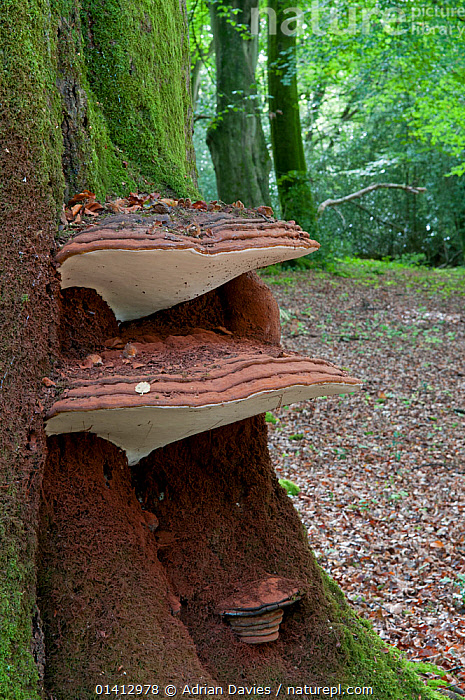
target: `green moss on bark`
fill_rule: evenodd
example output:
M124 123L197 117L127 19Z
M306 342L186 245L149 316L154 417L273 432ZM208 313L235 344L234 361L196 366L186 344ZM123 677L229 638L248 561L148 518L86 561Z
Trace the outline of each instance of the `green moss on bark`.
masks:
M140 186L170 188L181 194L192 191L193 159L190 144L189 100L187 78L185 17L175 0L163 6L147 2L134 9L129 0L113 3L82 2L75 0L2 0L0 17L0 252L0 634L0 698L7 700L34 700L40 696L40 678L34 657L43 652L32 643L34 635L40 642L41 630L32 628L35 606L35 569L37 514L45 447L40 403L41 379L47 372L55 347L54 328L57 291L50 262L63 195L87 186L103 197L108 193L122 194ZM108 23L97 32L101 45L89 40L89 30L98 22ZM141 23L148 5L151 11L145 31ZM128 72L127 56L137 68L137 74ZM123 94L124 110L117 114ZM111 66L112 74L98 73ZM150 43L150 59L144 56ZM92 54L86 61L86 46Z
M10 700L32 700L39 697L37 669L31 651L35 580L36 522L37 482L35 478L41 467L40 453L26 450L28 438L37 427L37 418L34 414L36 389L40 375L46 366L47 329L42 325L44 319L34 319L31 306L41 302L46 279L37 280L36 274L52 241L57 202L61 196L63 178L60 165L61 142L59 100L50 88L54 83L55 47L50 18L51 10L48 0L3 0L0 16L0 173L0 295L1 299L0 334L0 409L1 413L0 456L0 697ZM30 354L30 340L36 333L45 337Z
M96 192L100 198L109 193L123 193L138 188L139 174L136 167L134 175L126 170L123 163L125 156L116 149L111 140L105 118L98 101L91 91L87 76L84 41L82 36L81 17L81 9L78 0L53 0L53 21L57 42L56 84L61 98L61 126L63 138L63 168L66 184L66 196L86 188Z
M270 115L270 132L279 197L284 219L294 219L312 234L316 228L316 211L308 180L303 144L300 120L297 75L296 36L289 32L289 8L291 3L286 0L270 0L269 6L276 14L277 32L270 32L268 39L268 71Z
M189 60L186 19L177 0L141 0L136 4L126 0L83 0L81 12L89 84L107 124L109 136L121 154L121 160L127 158L129 167L136 166L143 177L159 188L168 188L180 195L192 194L192 178L194 174L194 158L191 143L191 110L188 67Z
M67 194L86 188L93 190L101 197L108 193L125 194L131 191L157 189L185 195L194 193L195 166L191 140L191 105L187 74L188 58L186 19L175 0L153 2L148 0L136 5L128 0L105 2L98 0L53 0L53 14L58 38L57 51L57 85L62 98L62 127L64 143L63 167L67 184Z

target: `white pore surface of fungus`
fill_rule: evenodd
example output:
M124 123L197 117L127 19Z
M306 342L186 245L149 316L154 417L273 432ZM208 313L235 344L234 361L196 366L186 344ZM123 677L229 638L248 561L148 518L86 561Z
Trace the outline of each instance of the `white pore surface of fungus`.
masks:
M192 248L131 250L113 248L83 252L66 258L59 267L62 288L75 287L86 287L95 289L111 308L119 323L143 317L197 297L247 272L266 266L307 255L317 249L297 245L260 247L208 254Z
M358 384L345 384L343 379L338 383L327 383L291 386L275 390L259 392L242 399L195 407L183 405L173 406L142 405L146 396L140 396L141 405L136 407L95 409L86 411L81 409L58 412L46 421L46 435L79 432L91 432L113 443L125 451L130 465L134 465L155 449L184 438L256 415L277 409L284 405L320 396L349 393L361 388Z

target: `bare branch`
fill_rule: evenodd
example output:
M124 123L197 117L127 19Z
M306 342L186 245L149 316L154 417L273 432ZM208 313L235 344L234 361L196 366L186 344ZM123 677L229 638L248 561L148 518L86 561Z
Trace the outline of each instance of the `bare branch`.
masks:
M346 229L346 222L345 218L339 209L336 206L335 211L340 217L342 221L344 229L345 227Z
M199 120L210 120L210 121L214 119L214 115L196 114L193 119L194 123L198 121Z
M353 205L362 211L366 213L376 221L381 224L390 227L398 231L403 228L399 223L395 223L382 219L365 207L354 201Z
M363 196L371 192L381 188L394 189L398 189L415 194L426 192L426 188L422 187L414 187L403 184L387 183L375 183L360 190L338 199L328 199L321 203L318 208L318 215L321 216L327 207L333 207Z

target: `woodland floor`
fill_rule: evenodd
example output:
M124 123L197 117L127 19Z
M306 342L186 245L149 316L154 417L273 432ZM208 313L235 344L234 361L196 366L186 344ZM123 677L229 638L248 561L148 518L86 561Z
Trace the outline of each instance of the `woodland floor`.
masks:
M300 494L291 497L308 531L309 541L321 565L340 585L356 610L371 621L382 639L404 651L408 659L435 664L452 672L459 688L465 690L465 487L465 271L424 271L374 263L346 264L337 267L337 275L312 270L265 273L262 278L271 286L282 311L284 347L301 353L330 360L364 382L361 393L320 399L267 415L271 454L279 477L291 480L300 487Z

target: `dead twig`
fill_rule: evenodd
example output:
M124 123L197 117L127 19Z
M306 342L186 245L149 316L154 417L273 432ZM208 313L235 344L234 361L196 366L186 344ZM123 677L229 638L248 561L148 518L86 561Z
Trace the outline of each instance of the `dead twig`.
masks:
M417 194L426 192L426 188L409 186L404 184L388 183L375 183L356 192L337 199L328 199L321 203L318 208L318 215L321 216L327 207L334 207L361 197L371 192L381 188L392 189L399 189L413 194Z

